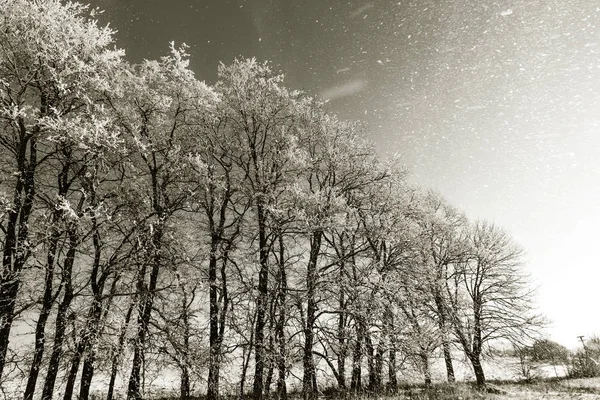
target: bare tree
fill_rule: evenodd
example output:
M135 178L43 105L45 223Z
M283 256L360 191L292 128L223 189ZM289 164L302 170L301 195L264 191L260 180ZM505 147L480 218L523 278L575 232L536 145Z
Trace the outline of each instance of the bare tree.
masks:
M543 324L541 317L533 312L532 291L528 287L527 278L523 271L522 250L516 245L507 232L487 222L475 222L469 233L470 255L468 260L456 266L455 278L453 284L447 283L447 293L452 309L452 321L456 335L467 357L471 361L478 386L484 386L486 382L481 360L486 344L492 341L502 339L518 344L529 338L533 338Z

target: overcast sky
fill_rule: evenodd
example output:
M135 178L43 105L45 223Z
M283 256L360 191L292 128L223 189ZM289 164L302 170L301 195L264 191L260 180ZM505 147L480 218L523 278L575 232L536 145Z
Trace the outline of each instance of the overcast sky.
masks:
M236 56L251 56L270 61L286 74L287 85L330 99L329 109L346 119L361 119L369 124L369 135L384 157L399 151L411 171L411 180L425 187L437 189L470 217L489 219L509 230L527 251L527 269L538 289L538 305L553 322L549 336L572 348L577 344L577 335L599 334L600 246L600 2L593 0L417 0L406 1L270 0L94 0L90 3L106 11L99 19L117 30L118 46L126 49L128 59L134 62L167 54L169 41L188 43L193 67L199 78L213 83L219 61L229 62Z

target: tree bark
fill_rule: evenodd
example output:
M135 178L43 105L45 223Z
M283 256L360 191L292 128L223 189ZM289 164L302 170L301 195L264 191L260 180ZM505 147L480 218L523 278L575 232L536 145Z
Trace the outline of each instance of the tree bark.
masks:
M424 380L426 386L431 386L432 380L430 367L429 362L429 357L427 353L423 351L420 355L423 370Z
M314 337L314 327L316 320L316 313L317 309L316 298L317 276L317 262L320 251L322 238L322 231L317 231L312 234L310 246L310 252L307 270L306 282L307 288L307 305L306 324L304 328L305 344L304 342L303 365L304 370L303 381L303 396L304 400L310 400L318 398L318 389L316 385L316 369L313 355Z
M34 177L37 164L37 146L35 138L36 132L29 134L26 130L24 121L19 118L19 141L17 155L17 165L19 173L19 177L16 183L13 197L12 206L8 212L7 223L4 240L4 247L2 257L2 270L0 276L0 380L3 376L9 344L11 327L15 317L15 304L20 286L20 274L30 253L27 243L29 235L29 218L32 212L36 192ZM42 98L41 115L45 115L46 105L46 100Z
M383 380L382 381L383 365L383 358L385 350L381 339L377 346L375 354L374 367L374 375L372 391L376 393L380 393L382 388L382 384Z
M342 392L346 392L346 381L345 377L346 373L346 360L348 351L347 324L346 300L345 296L346 292L345 281L345 265L342 261L340 265L339 277L340 281L338 299L338 314L337 333L338 351L337 368L338 372L337 377L338 389Z
M444 298L442 296L442 290L444 289L438 286L435 290L435 301L438 317L438 323L441 334L442 343L442 347L447 375L447 380L450 384L455 382L455 376L452 359L449 339L448 336L448 325L446 307ZM438 277L438 281L444 278ZM439 285L441 283L435 283Z
M397 342L396 336L394 332L394 315L389 305L386 308L386 332L388 339L389 343L388 360L388 386L389 390L392 394L397 392L398 389L397 372L396 356Z
M57 254L58 243L61 233L56 226L61 218L62 214L61 210L55 209L51 223L52 229L48 245L47 258L45 272L44 291L42 303L42 308L36 324L35 337L34 354L24 394L24 400L32 400L36 387L45 347L45 327L55 300L57 296L53 292L53 288L55 261Z
M190 379L189 368L187 365L183 365L181 369L180 392L180 400L185 400L190 398L191 389L190 384Z
M363 352L364 330L363 324L358 320L355 322L356 328L356 338L354 346L353 355L352 365L351 382L351 391L356 392L362 390L362 362Z
M219 393L220 355L219 324L219 308L218 299L217 276L217 255L219 238L213 235L211 249L209 264L209 327L209 363L207 385L207 400L217 400Z
M240 392L239 394L241 400L245 397L245 383L252 350L254 347L254 337L255 329L253 329L256 322L257 311L255 310L252 320L251 329L250 339L247 348L248 353L246 358L244 353L242 359L242 372L240 380ZM247 349L244 347L244 351Z
M396 393L398 389L397 372L397 366L396 355L395 342L391 347L389 351L388 362L388 386L389 390L392 394Z
M364 332L365 348L367 357L368 377L369 379L368 390L373 391L375 387L375 381L376 377L375 376L374 347L371 338L370 334L366 328Z
M42 394L42 400L52 400L54 392L55 384L61 359L63 354L63 344L65 336L69 309L74 296L72 281L72 274L79 238L76 229L76 225L68 229L69 245L63 266L62 279L62 283L64 286L64 293L62 301L59 305L56 320L56 330L54 338L53 348L46 377Z
M478 354L471 354L470 353L469 358L473 367L474 373L476 378L476 382L479 387L481 387L485 386L486 382L486 380L484 372L481 364L480 357Z
M260 265L258 287L257 310L254 339L255 357L255 367L253 387L253 396L255 400L262 400L264 392L264 381L263 377L265 357L264 356L265 351L264 346L264 329L266 325L267 298L268 296L268 256L269 252L268 247L266 219L266 212L263 205L259 203L257 207L259 238L259 261Z
M287 372L286 361L287 345L285 337L285 328L287 317L286 303L287 291L287 276L285 268L285 248L282 234L280 233L278 238L279 248L279 274L278 278L279 282L278 299L278 315L275 327L275 334L278 347L277 364L278 373L277 386L277 398L280 400L287 400L287 394L286 376Z
M131 373L129 378L127 400L142 400L141 387L142 367L144 356L146 342L152 310L154 302L154 295L157 287L158 277L162 262L161 250L163 237L162 238L163 230L162 221L159 221L151 235L153 256L152 257L152 268L150 274L150 281L147 288L145 284L145 267L138 280L138 288L141 298L141 303L138 309L137 330L136 338L134 341L134 354Z
M114 388L119 365L119 360L125 344L127 329L128 325L129 325L135 304L133 301L128 308L123 325L120 333L116 350L112 356L111 371L107 394L106 400L113 400Z

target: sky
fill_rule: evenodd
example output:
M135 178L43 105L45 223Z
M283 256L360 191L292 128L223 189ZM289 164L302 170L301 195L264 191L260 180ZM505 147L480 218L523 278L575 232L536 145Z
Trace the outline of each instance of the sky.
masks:
M329 99L328 108L343 118L367 122L369 136L383 158L399 152L410 171L410 181L437 190L472 219L485 218L507 229L527 252L526 268L537 291L536 301L540 311L552 321L547 335L572 349L578 344L577 335L600 335L600 256L600 100L600 2L593 0L345 0L83 0L106 11L98 19L117 30L117 42L133 63L166 55L170 41L188 44L192 67L199 78L214 83L219 61L227 63L239 56L268 60L286 75L287 86Z

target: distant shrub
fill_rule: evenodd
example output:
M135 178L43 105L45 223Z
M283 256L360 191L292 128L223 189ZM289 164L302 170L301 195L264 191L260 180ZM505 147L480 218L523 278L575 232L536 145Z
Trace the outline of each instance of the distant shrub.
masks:
M596 377L600 376L600 366L592 359L587 355L585 350L578 350L573 354L569 368L569 376L573 378L589 378Z
M533 362L549 363L554 365L561 364L568 364L570 353L567 348L553 341L546 339L542 339L534 342L527 350Z
M583 348L576 351L571 357L571 362L569 366L569 376L576 378L588 378L600 376L600 339L597 337L592 337L585 342Z

